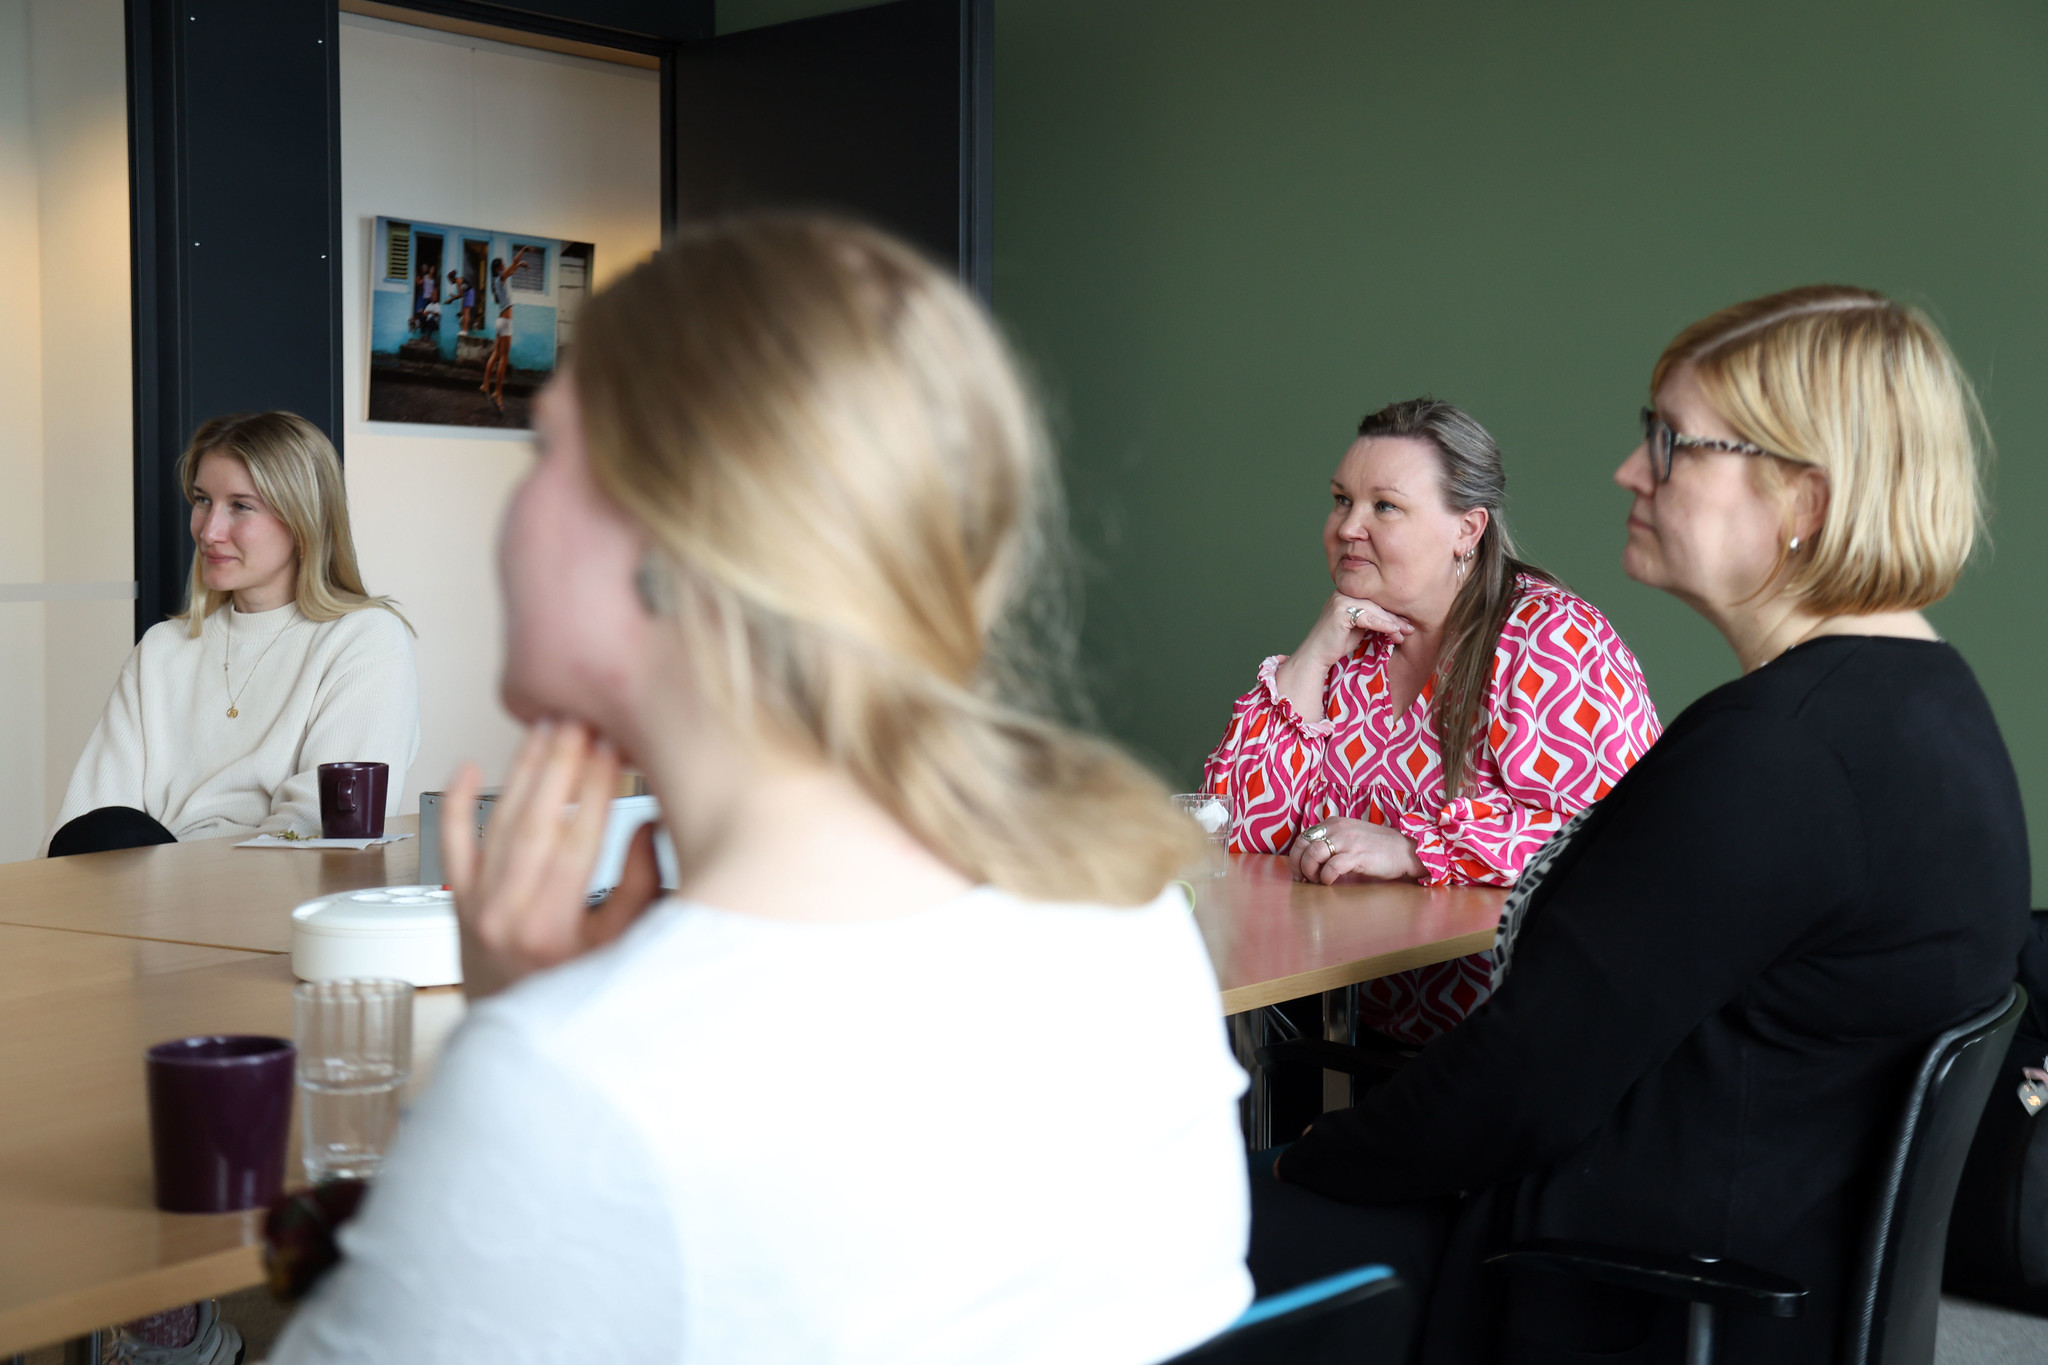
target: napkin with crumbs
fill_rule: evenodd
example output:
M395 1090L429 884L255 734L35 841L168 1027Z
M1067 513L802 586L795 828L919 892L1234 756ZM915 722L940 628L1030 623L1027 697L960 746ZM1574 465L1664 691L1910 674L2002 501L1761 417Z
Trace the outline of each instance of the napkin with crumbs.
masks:
M373 845L387 843L414 837L411 833L392 833L378 838L338 839L298 837L289 839L274 835L266 834L235 844L237 848L328 849L364 850Z

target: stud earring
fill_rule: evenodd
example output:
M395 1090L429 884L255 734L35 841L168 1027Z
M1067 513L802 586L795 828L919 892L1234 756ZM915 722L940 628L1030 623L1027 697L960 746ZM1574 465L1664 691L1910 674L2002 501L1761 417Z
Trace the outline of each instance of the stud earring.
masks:
M1788 552L1796 552L1800 549L1801 538L1795 535L1790 540L1788 544Z
M651 616L663 616L671 613L675 604L674 580L667 564L655 550L651 548L645 552L634 574L634 586L644 608Z

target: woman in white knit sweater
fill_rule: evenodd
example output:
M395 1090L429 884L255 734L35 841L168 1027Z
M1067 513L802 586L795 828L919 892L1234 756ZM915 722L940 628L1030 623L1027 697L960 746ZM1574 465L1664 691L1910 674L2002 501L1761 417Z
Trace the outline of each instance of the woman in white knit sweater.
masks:
M358 571L338 456L317 426L289 412L212 419L198 430L178 466L196 544L186 613L151 628L133 650L71 778L49 845L52 856L176 840L267 832L318 835L320 824L317 767L333 761L378 761L389 765L388 803L394 812L418 744L418 688L409 627L387 599L367 594Z

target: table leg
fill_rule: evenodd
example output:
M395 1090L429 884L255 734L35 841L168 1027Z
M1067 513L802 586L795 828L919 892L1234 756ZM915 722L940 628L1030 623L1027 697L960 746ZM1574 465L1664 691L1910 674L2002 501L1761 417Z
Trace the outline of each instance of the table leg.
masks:
M1272 1146L1270 1081L1265 1068L1258 1064L1255 1053L1267 1040L1267 1027L1264 1010L1256 1008L1228 1016L1231 1044L1237 1059L1250 1078L1248 1089L1240 1102L1241 1122L1248 1151L1261 1151Z
M1322 996L1324 1034L1325 1040L1353 1046L1358 1042L1357 985L1351 985L1325 992ZM1323 1112L1347 1108L1354 1102L1353 1078L1345 1073L1327 1070L1322 1073Z
M101 1365L103 1357L103 1332L95 1331L66 1342L63 1348L63 1365Z

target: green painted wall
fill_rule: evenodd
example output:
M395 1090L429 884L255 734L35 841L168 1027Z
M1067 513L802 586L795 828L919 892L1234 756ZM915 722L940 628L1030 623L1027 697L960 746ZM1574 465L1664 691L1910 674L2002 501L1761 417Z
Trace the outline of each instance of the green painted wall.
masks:
M1618 568L1625 500L1608 476L1633 443L1649 365L1672 332L1712 308L1792 284L1824 280L1869 285L1922 305L1942 325L1980 387L2000 451L1992 477L1994 543L1934 620L1975 665L2002 719L2038 828L2048 832L2048 630L2041 613L2048 484L2038 453L2048 407L2048 11L2020 0L1649 3L1340 3L1309 0L998 0L996 118L997 305L1055 410L1089 571L1084 654L1105 724L1179 782L1189 782L1260 657L1296 645L1327 587L1317 543L1327 475L1358 416L1386 401L1427 391L1465 404L1498 436L1510 461L1510 519L1527 553L1596 601L1638 651L1666 719L1734 672L1726 646L1685 607L1627 581ZM839 7L796 0L727 1L720 27L747 27L749 14Z

